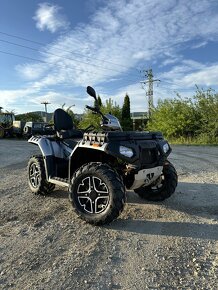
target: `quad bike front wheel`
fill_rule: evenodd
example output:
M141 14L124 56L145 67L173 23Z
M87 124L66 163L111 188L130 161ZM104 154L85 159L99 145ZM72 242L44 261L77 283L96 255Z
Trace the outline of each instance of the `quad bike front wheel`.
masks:
M70 188L70 192L69 196L73 206L75 210L79 217L91 224L98 225L108 224L118 217L121 212L122 212L126 198L125 188L123 182L119 176L111 167L106 164L98 163L89 163L84 165L77 170L73 176Z
M174 166L168 161L167 160L163 167L163 171L161 177L160 175L159 181L156 185L144 186L134 190L140 197L146 200L151 201L162 201L168 198L174 193L177 186L178 180L176 169L175 170Z
M46 179L45 169L44 165L43 158L42 156L32 156L29 161L28 164L27 168L28 174L28 183L30 188L33 193L37 194L46 195L50 193L54 190L55 186L54 184L48 182Z

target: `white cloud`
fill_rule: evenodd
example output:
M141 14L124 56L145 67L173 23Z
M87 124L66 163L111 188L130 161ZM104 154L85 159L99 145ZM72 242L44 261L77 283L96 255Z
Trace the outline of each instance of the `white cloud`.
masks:
M195 85L196 84L202 86L213 87L217 86L218 74L218 63L215 64L210 66L206 66L202 69L198 71L189 73L189 74L182 77L178 82L185 87L190 87Z
M81 25L65 35L58 38L55 43L48 46L44 52L44 59L52 64L50 72L46 77L41 79L42 85L48 84L65 82L83 86L89 83L95 85L123 75L131 68L140 65L151 66L156 60L156 58L169 54L174 57L162 64L172 63L178 61L181 57L176 56L178 47L184 43L189 41L195 37L201 38L212 39L218 37L217 32L218 15L213 12L213 3L203 0L199 6L197 1L184 1L180 2L173 0L167 1L142 1L136 0L129 2L120 0L115 2L110 2L103 8L99 8L91 18L91 22L86 24ZM50 54L50 53L59 55L59 57ZM120 66L115 65L117 62Z
M28 64L18 65L16 68L19 73L23 77L28 80L35 80L42 77L46 72L48 68L48 66L40 64L35 63L30 65Z
M206 41L202 41L204 42L199 42L195 44L190 48L195 49L196 49L206 46L208 42Z
M154 105L158 105L157 104L158 99L173 98L175 97L178 92L182 97L190 97L194 95L197 85L206 89L210 87L213 88L217 88L218 72L218 63L211 65L205 65L189 60L184 60L181 65L175 66L167 72L161 74L160 77L162 81L157 83L154 83L153 88L154 96ZM147 86L144 86L144 91L139 84L134 84L122 88L118 91L114 97L118 104L122 105L125 94L128 92L130 99L132 112L137 111L147 111L148 105L148 100L146 95L146 91L148 90Z
M138 60L143 59L141 60L145 59L148 59L151 55L152 57L152 53L149 51L139 51L136 53L134 53L132 57L134 58L132 59L136 59Z
M168 71L159 75L158 78L169 81L171 90L178 89L177 85L191 87L196 83L200 85L216 84L217 74L217 65L205 64L190 60L184 60L180 48L196 39L202 44L211 40L218 41L218 15L215 8L217 7L216 1L201 0L200 6L198 0L185 0L181 1L173 0L164 1L156 0L134 0L130 1L124 0L104 1L104 7L100 6L90 15L89 22L81 24L65 34L60 36L52 43L41 50L41 59L50 65L40 64L26 64L19 68L24 76L36 82L32 85L39 89L55 87L62 84L62 96L66 97L69 93L65 86L82 87L82 96L85 96L85 86L90 85L101 87L105 91L120 79L124 82L125 78L136 80L140 78L138 71L132 68L140 67L147 68L160 60L160 66L176 64ZM41 3L34 18L37 23L37 27L41 30L47 29L54 32L67 26L67 21L60 14L60 6L45 3ZM145 92L141 88L139 84L126 87L122 85L123 89L113 90L121 104L126 91L133 96L132 109L139 110L144 101ZM166 90L162 95L168 95ZM160 94L161 85L159 89Z
M196 85L206 87L212 86L210 87L216 88L217 86L218 74L218 62L211 65L207 64L203 64L189 60L184 60L181 64L173 67L172 69L167 72L162 73L160 76L162 80L171 83L171 87L174 89L186 90L184 89L189 88L194 88L195 86Z
M161 66L165 66L173 64L179 61L177 60L179 59L174 58L176 59L171 58L173 59L166 59L162 62Z
M67 107L74 105L77 113L82 113L84 110L86 104L90 104L94 100L86 95L85 91L85 87L83 94L84 98L81 98L81 93L72 93L69 89L64 91L58 91L46 89L42 89L37 87L36 83L34 84L29 83L26 89L8 90L0 90L0 95L1 105L4 109L9 111L13 110L17 113L23 113L28 111L32 111L45 110L41 102L46 101L50 103L48 106L48 111L52 112L56 109L61 107L65 103Z
M128 85L128 86L120 88L116 94L114 95L113 96L113 100L115 101L122 107L126 93L128 93L129 97L130 97L131 111L134 112L138 111L143 112L147 111L147 98L145 90L143 90L141 85L138 83L136 84ZM106 95L104 98L105 99L109 98L110 97Z
M8 90L0 90L0 95L1 105L4 109L9 111L11 110L15 110L15 112L17 112L28 111L27 106L29 103L31 94L35 92L34 91L32 88L28 89L30 88L26 89Z
M36 11L35 15L33 18L36 22L36 27L40 30L42 31L47 29L48 30L53 33L61 29L65 29L69 26L69 22L67 21L65 16L60 13L61 8L60 6L47 3L41 3L40 2L39 7Z

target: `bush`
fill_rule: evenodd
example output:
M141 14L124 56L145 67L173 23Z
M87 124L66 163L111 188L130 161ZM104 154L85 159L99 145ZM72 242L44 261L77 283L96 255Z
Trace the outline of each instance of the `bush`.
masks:
M187 143L212 144L218 144L218 94L213 93L211 89L207 90L208 91L201 90L197 87L196 93L194 97L182 99L178 94L176 98L163 100L159 100L157 106L152 113L152 119L148 123L148 129L162 131L166 138L174 142Z

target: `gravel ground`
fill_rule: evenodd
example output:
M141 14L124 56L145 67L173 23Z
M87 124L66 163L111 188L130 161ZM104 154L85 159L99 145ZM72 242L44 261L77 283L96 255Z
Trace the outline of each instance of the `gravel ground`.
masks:
M1 233L0 242L0 289L7 289L105 289L212 289L217 290L218 280L218 147L212 147L174 146L170 159L177 169L179 176L179 184L175 194L169 199L160 203L145 202L132 192L127 193L128 197L126 206L121 216L110 225L102 227L94 227L80 220L74 212L68 200L68 194L58 188L50 195L46 197L32 195L27 185L26 168L28 156L39 150L25 141L0 140L0 202Z

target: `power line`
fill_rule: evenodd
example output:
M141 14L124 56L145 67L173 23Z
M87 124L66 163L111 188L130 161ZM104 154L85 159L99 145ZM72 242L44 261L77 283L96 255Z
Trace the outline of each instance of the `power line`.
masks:
M58 49L59 48L54 48L57 50L63 52L63 51L66 52L80 56L85 57L88 59L92 60L96 60L102 62L108 63L111 64L125 68L129 69L133 69L137 71L138 73L138 69L134 68L130 68L126 66L109 61L104 59L100 59L92 57L89 57L86 55L73 51L66 50L62 48ZM0 31L0 34L4 35L18 39L32 43L34 43L41 46L45 46L48 44L40 42L39 42L22 37L12 34L7 33ZM61 47L59 46L61 45L57 44L55 45Z
M170 82L168 81L162 80L163 83L167 83L168 84L177 86L183 88L183 86L178 84L174 82Z
M123 72L118 70L104 67L100 65L94 64L80 60L79 60L72 58L67 57L58 55L53 53L46 52L46 54L58 57L64 59L71 60L76 62L81 63L92 66L98 67L105 70L109 70L114 71L119 73L123 73ZM17 46L28 49L35 51L40 52L40 50L36 48L31 47L24 45L23 45L16 43L1 39L0 40L0 41L6 43Z
M9 55L23 58L31 60L36 61L43 63L45 63L49 64L49 63L38 59L29 57L16 54L8 52L2 51L0 49L0 53L6 54Z
M54 65L54 63L45 61L38 59L34 58L21 55L13 53L7 52L0 50L0 54L1 53L13 56L22 58L34 61L40 62L42 63ZM84 70L76 68L71 68L69 67L67 68L75 71L77 71L91 73L93 73L93 71ZM66 65L62 65L58 63L55 65L57 65L63 68L66 68ZM101 76L112 77L111 75L104 74L100 74L103 75ZM122 78L122 79L126 79L127 80L127 78L123 77ZM128 80L131 81L135 82L135 79L134 81L129 79Z
M16 38L22 40L34 43L40 45L46 45L43 43L39 42L27 39L27 38L20 37L12 34L7 33L0 31L0 34L6 35L7 36Z

